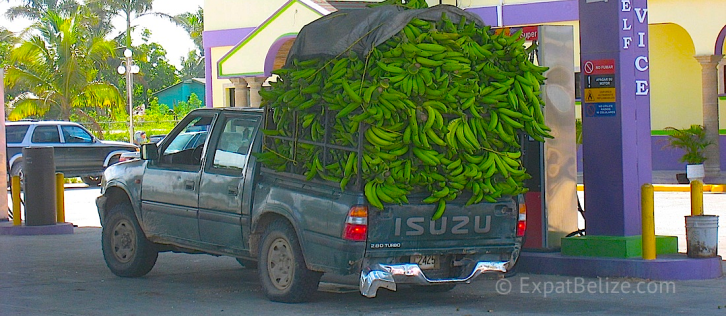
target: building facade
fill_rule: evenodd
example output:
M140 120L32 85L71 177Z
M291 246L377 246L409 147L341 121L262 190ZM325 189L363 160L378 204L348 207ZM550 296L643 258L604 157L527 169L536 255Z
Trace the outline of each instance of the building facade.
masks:
M714 140L718 137L716 133L720 126L726 126L726 118L719 114L719 104L726 104L724 85L726 63L723 57L726 23L722 13L726 11L726 1L718 0L689 1L683 0L649 0L645 10L638 12L638 17L647 18L649 24L647 36L623 45L644 45L646 40L649 49L650 93L653 163L653 170L673 170L685 168L678 162L681 152L663 147L666 143L663 130L667 127L685 128L693 124L703 124ZM271 72L284 64L286 56L300 29L309 22L335 11L361 8L371 1L277 0L256 1L248 0L206 0L204 44L206 60L206 89L205 104L210 107L235 106L259 106L260 98L257 92L271 76ZM574 75L579 77L580 64L579 43L579 0L427 0L429 5L452 4L476 14L486 23L495 27L513 27L533 25L574 25L575 48ZM726 138L721 146L710 146L711 168L726 169ZM619 0L623 6L628 6L631 0Z

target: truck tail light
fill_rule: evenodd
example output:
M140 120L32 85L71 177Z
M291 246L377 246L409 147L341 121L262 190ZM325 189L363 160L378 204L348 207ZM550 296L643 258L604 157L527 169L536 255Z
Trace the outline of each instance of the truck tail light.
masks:
M367 238L367 222L368 210L367 206L357 205L350 208L346 221L342 238L346 240L355 241L365 241Z
M518 237L522 237L525 235L526 229L526 205L523 198L520 198L518 217L517 229L516 236Z

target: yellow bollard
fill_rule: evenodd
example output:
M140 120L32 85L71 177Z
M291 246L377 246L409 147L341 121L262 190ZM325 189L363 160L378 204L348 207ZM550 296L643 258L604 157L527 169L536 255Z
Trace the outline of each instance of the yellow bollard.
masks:
M642 224L642 256L644 260L652 260L656 259L656 244L655 235L654 212L654 187L650 184L643 184L641 191Z
M11 196L13 205L12 209L13 213L13 226L21 226L21 208L20 193L21 189L20 182L20 176L11 176Z
M56 183L56 195L57 199L56 203L57 217L57 223L65 223L64 196L64 173L55 173Z
M703 183L699 180L694 180L690 182L691 196L691 216L699 216L703 215Z

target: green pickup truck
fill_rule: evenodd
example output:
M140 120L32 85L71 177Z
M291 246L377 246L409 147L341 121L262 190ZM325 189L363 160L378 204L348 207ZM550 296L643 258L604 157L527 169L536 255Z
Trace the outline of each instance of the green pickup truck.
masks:
M430 219L436 205L422 203L427 194L410 194L408 204L385 204L382 210L369 205L363 192L356 190L342 191L338 183L321 180L306 180L304 176L274 171L263 167L254 154L262 150L264 109L216 108L192 110L159 144L143 144L140 159L123 162L108 168L103 175L101 195L96 201L103 229L102 247L105 260L110 270L122 278L143 276L153 268L159 252L169 251L231 256L248 268L258 268L260 281L267 297L273 301L292 302L306 301L316 290L323 273L360 276L360 292L367 297L374 297L379 288L395 290L401 283L430 291L446 291L461 283L468 283L483 273L505 273L512 269L519 255L525 226L525 206L521 197L502 197L495 203L482 203L465 206L468 197L464 196L448 202L444 216L434 222Z

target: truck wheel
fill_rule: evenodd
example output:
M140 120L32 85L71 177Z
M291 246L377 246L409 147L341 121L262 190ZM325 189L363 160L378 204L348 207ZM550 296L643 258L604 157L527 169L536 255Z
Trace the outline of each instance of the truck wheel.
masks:
M262 240L258 272L263 289L267 297L272 301L291 303L307 301L317 290L322 273L311 271L307 269L297 237L294 231L287 223L280 221L275 221L268 226Z
M147 240L137 221L132 209L130 205L124 203L115 205L111 210L109 217L106 218L102 231L102 248L105 261L110 270L116 275L122 277L137 277L145 275L153 268L158 256L158 252L154 244Z
M99 186L99 185L101 182L101 176L84 176L86 177L81 177L81 180L90 187L94 187Z

